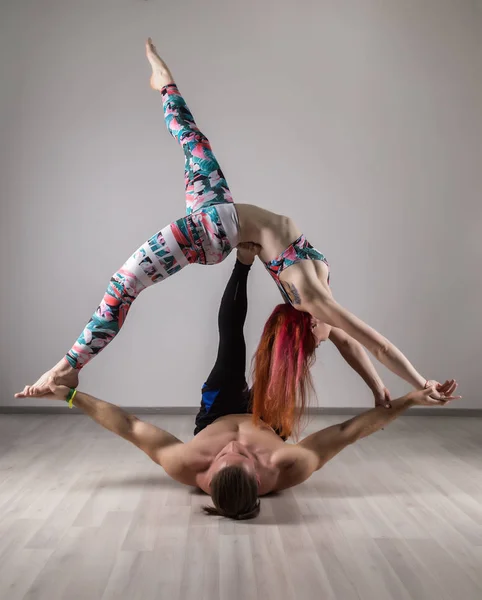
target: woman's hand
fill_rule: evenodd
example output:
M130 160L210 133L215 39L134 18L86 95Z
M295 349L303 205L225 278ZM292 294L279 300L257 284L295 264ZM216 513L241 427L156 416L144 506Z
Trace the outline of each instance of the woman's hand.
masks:
M24 393L23 392L15 394L15 398L27 398L42 397L60 400L66 400L68 395L70 391L69 387L63 385L59 385L55 383L54 377L51 377L47 383L48 391L42 393L38 393L33 392L31 387L30 392Z
M428 380L425 384L424 389L431 389L430 398L438 400L447 400L460 399L462 396L452 396L458 386L457 382L453 378L452 380L448 380L442 384L434 380Z
M387 408L391 408L391 398L389 390L385 387L381 387L373 391L375 402L375 407L380 406Z
M406 398L409 398L414 405L427 406L444 406L450 403L451 401L461 399L462 397L453 395L457 387L456 381L452 380L446 382L443 384L436 382L436 386L427 386L422 390L410 393ZM443 394L443 398L438 399L433 396L437 394ZM436 389L439 385L441 389ZM441 391L442 388L445 391Z

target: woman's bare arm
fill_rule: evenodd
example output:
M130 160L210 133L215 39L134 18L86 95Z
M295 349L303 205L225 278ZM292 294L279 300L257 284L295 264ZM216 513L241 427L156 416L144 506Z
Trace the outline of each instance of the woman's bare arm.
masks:
M328 285L320 280L317 268L316 261L304 260L286 269L282 274L281 278L284 287L291 293L290 297L294 298L293 305L298 309L309 313L314 317L329 325L340 329L359 342L377 358L381 363L416 389L422 389L425 385L427 380L420 374L400 350L386 338L336 302Z
M386 367L417 389L423 389L427 380L415 368L402 352L386 338L340 305L332 298L322 298L311 303L309 312L318 318L333 326L341 329L364 346Z
M360 375L372 392L375 398L376 405L390 406L388 389L387 391L382 380L375 368L367 353L361 344L340 328L334 327L330 331L329 339L336 347L343 358L352 369Z

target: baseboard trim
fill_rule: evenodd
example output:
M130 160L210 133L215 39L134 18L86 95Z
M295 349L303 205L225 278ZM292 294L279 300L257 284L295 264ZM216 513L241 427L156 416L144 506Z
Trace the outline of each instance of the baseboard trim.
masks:
M70 410L66 404L61 404L58 406L40 407L24 406L0 406L0 414L68 414L72 415L79 414L84 414L82 410L74 407ZM138 407L120 406L124 411L138 415L153 415L157 414L174 415L196 415L200 407Z
M404 414L408 416L450 416L473 417L482 417L482 409L454 409L438 407L440 408L417 407L407 410ZM339 408L333 407L328 407L324 408L320 407L316 407L309 410L307 414L318 415L328 415L351 416L362 414L372 407L359 407L347 408L343 407Z
M74 415L83 413L80 409L74 408L70 410L66 405L60 404L59 406L45 407L19 406L0 406L0 414L67 414ZM482 417L482 409L477 409L423 408L417 408L409 409L405 414L409 416L439 416L462 417ZM200 407L121 407L127 412L139 415L196 415ZM314 407L308 410L308 415L347 416L351 416L360 414L367 411L371 407L354 407L350 408L346 407Z

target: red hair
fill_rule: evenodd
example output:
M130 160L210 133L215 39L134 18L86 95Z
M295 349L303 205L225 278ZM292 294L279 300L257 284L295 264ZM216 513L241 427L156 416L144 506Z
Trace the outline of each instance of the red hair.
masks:
M299 311L287 303L276 306L266 323L257 349L253 359L252 411L254 420L262 419L284 437L289 437L295 429L298 434L300 420L308 403L310 394L314 390L310 370L315 361L316 340L311 328L311 316L307 313Z

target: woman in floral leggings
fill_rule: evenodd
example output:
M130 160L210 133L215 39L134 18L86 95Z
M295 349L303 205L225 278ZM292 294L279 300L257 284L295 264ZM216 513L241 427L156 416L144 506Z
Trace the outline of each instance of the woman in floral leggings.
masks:
M259 256L293 310L285 311L285 323L268 323L270 334L278 339L277 355L283 368L273 379L269 354L276 340L267 340L264 349L259 355L265 365L266 390L272 389L272 381L284 378L283 389L290 388L295 395L307 373L317 343L329 338L333 341L341 337L354 339L368 349L388 368L418 389L428 386L435 387L435 396L442 399L455 384L454 379L443 384L426 380L394 345L335 301L329 286L329 267L323 254L311 246L291 219L248 204L234 204L226 181L208 140L199 130L167 67L149 39L146 45L146 54L152 68L151 86L161 92L166 123L169 131L182 147L185 155L185 180L187 215L162 229L141 246L112 277L100 305L66 356L32 386L25 386L22 395L47 395L50 381L73 388L78 386L78 372L117 335L133 302L141 291L179 271L188 264L218 264L239 244L256 244ZM297 341L303 345L304 352L292 352L292 346ZM264 391L261 400L265 402Z
M144 289L176 273L189 263L216 264L222 261L238 243L238 231L237 216L228 186L220 167L211 149L208 139L199 131L189 110L176 85L172 82L161 89L165 118L168 129L184 150L185 160L186 217L181 218L159 231L143 244L112 277L101 303L75 344L65 358L74 369L81 368L116 336L123 324L132 303Z

